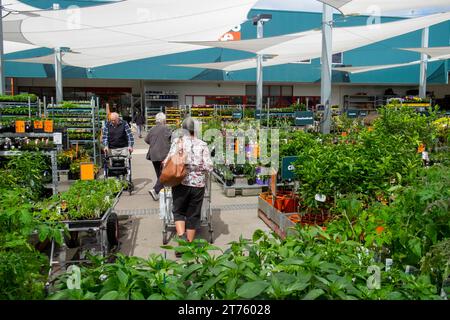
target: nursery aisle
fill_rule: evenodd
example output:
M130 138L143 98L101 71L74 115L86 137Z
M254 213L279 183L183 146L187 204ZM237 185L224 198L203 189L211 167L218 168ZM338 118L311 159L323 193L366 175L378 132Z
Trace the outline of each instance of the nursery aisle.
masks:
M167 254L167 258L174 258L174 253L160 248L162 244L162 222L159 218L159 203L153 200L148 191L154 184L156 177L152 163L145 159L148 147L143 140L135 136L135 148L132 161L132 172L135 189L131 196L125 191L116 207L120 222L120 252L132 256L146 257L151 253L158 253ZM228 198L222 193L221 186L213 181L212 186L212 199L214 238L214 245L225 249L228 243L238 240L241 235L245 238L250 238L255 230L259 229L269 231L268 227L257 217L257 196ZM197 235L207 240L210 233L203 227ZM173 240L168 244L176 244Z

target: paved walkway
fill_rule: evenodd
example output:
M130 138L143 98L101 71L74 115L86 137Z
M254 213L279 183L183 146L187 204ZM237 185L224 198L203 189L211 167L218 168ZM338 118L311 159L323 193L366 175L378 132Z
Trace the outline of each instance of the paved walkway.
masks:
M152 163L145 159L148 147L143 140L135 137L136 141L135 150L133 154L132 169L135 190L131 196L125 191L116 207L120 220L121 243L120 252L129 255L137 256L146 258L151 253L166 253L168 258L174 258L173 251L168 251L161 248L162 242L162 222L159 218L159 203L153 200L148 191L154 184L156 177ZM224 196L221 187L213 181L212 186L212 197L214 240L214 244L222 249L226 248L228 243L238 240L241 235L245 238L250 238L256 229L269 230L265 224L257 217L257 196L247 197L238 196L234 198L228 198ZM205 239L209 239L209 234L205 227L197 235ZM176 245L173 240L169 244Z

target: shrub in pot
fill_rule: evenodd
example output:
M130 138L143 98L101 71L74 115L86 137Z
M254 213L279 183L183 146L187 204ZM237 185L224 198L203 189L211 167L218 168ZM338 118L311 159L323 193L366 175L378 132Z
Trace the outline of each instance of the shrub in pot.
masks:
M225 183L227 186L231 186L234 185L234 177L233 173L229 170L225 170L223 175L224 177Z

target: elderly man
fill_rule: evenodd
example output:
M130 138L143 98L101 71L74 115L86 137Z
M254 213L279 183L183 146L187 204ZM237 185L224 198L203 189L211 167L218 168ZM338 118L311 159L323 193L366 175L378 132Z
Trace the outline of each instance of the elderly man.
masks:
M156 125L150 129L144 141L150 146L147 155L147 160L152 161L155 171L157 178L157 180L153 188L149 190L150 195L156 202L159 198L159 194L163 187L159 180L161 173L161 163L166 157L170 149L171 143L171 131L166 125L166 117L164 113L161 112L156 115L155 119Z
M129 156L133 152L134 140L131 130L127 122L119 118L119 114L115 112L110 114L110 121L106 122L106 123L102 130L102 143L104 147L105 154L110 154L113 156Z

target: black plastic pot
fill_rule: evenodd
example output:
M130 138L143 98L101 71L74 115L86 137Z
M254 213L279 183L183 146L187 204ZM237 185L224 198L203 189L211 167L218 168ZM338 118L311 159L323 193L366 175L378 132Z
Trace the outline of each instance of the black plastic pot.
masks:
M234 185L234 181L232 180L227 180L225 181L226 185L226 186L230 186Z
M253 178L248 178L247 181L248 185L254 185L255 183L255 179Z

